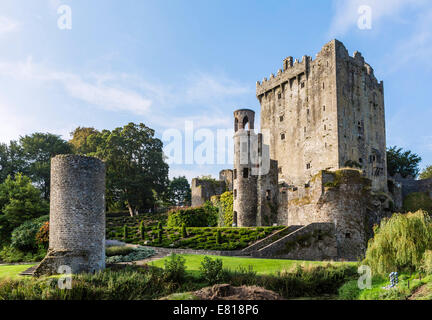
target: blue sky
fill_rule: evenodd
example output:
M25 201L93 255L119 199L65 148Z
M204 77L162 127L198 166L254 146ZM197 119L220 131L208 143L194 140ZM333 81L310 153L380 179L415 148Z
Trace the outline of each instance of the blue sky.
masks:
M160 138L166 130L183 130L187 121L193 121L195 130L231 129L233 109L248 107L260 112L255 95L255 83L281 68L283 58L290 56L300 58L305 54L314 57L324 44L334 38L343 41L350 53L359 50L373 67L378 80L384 80L388 146L397 145L418 153L423 159L422 167L432 163L432 133L429 128L432 117L431 81L432 69L432 3L426 0L337 0L333 1L183 0L37 0L2 0L0 6L0 143L37 131L56 133L68 140L70 131L79 126L92 126L98 129L112 129L130 122L142 122L155 129ZM171 164L170 176L185 175L189 178L200 175L217 174L219 170L231 165L193 164ZM70 6L72 14L72 30L59 30L57 22L61 15L57 11L62 4ZM357 28L360 5L369 5L372 10L372 28L364 30Z

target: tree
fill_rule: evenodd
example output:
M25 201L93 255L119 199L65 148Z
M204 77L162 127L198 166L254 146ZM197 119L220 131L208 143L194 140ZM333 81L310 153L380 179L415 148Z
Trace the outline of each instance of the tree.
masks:
M185 206L190 205L191 199L191 190L190 185L188 181L185 176L180 176L182 177L174 178L170 181L168 195L169 193L169 200L173 205L180 206Z
M0 241L9 241L12 230L19 226L26 221L36 218L48 213L49 209L48 203L41 197L41 191L32 185L30 178L19 173L13 178L10 176L6 179L4 183L0 184Z
M428 179L432 178L432 165L431 165L427 167L421 172L421 173L419 177L419 178L423 180L424 179Z
M90 146L87 139L91 135L100 133L99 131L92 127L78 127L72 132L70 134L72 138L69 142L72 146L73 150L75 154L83 154L83 155L91 153L96 151L94 147L95 146Z
M90 147L97 151L89 154L105 161L107 166L107 200L111 202L121 201L126 203L131 216L134 216L137 211L141 209L152 207L155 202L155 194L161 194L167 191L168 181L168 166L165 162L165 158L163 154L163 144L160 139L154 138L155 132L143 124L139 124L129 123L128 125L114 129L113 131L105 130L99 133L92 134L86 139Z
M44 198L49 200L50 186L50 166L51 158L60 154L68 154L72 153L71 145L67 142L60 138L60 136L48 133L33 133L35 134L25 136L20 138L20 144L22 149L23 157L26 163L26 167L24 171L32 180L35 183L41 188Z
M387 150L387 163L388 173L390 176L394 176L398 173L404 178L411 176L415 179L418 175L420 170L419 165L422 159L416 154L408 150L403 152L404 149L393 146Z
M25 168L25 162L23 158L23 152L21 146L15 141L11 141L9 145L5 144L0 144L0 183L4 182L9 175L13 177L19 172L23 172Z

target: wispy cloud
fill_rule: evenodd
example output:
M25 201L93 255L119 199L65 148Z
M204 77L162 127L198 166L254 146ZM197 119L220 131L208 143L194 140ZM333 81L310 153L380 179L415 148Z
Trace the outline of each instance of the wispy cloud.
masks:
M4 16L0 16L0 36L13 32L18 30L19 26L19 23L16 21Z
M335 12L330 26L329 35L332 37L340 36L346 34L351 28L356 28L359 17L358 11L360 6L366 5L371 7L372 11L372 28L381 21L384 17L394 17L399 18L400 14L404 12L405 9L410 8L419 8L429 3L427 0L350 0L334 0L333 5Z

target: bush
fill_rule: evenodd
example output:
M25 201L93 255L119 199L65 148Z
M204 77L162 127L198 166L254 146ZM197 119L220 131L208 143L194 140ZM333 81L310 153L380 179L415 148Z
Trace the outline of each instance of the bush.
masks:
M220 224L228 227L231 227L234 221L233 220L233 192L229 191L224 193L223 193L220 198L220 208L223 219L223 223Z
M338 291L339 299L344 300L356 300L360 294L361 290L358 285L358 280L351 280L346 283L340 287Z
M174 281L175 282L180 283L185 279L186 271L185 262L187 261L182 256L174 254L171 254L164 262L164 268L166 279L170 281Z
M49 216L45 216L38 218L25 222L14 230L11 237L11 246L22 251L27 251L34 252L38 250L38 245L36 240L36 236L39 231L46 221L47 222L49 220Z
M123 230L123 239L126 241L128 238L128 226L126 225L124 225Z
M137 248L132 248L131 249L128 254L127 250L122 249L124 250L117 249L120 254L116 255L108 256L110 257L106 258L106 263L109 264L121 262L130 262L142 260L146 259L154 255L155 253L156 252L152 249L141 247L135 247ZM131 247L119 247L122 248L129 248Z
M204 257L203 261L201 263L200 271L202 276L204 280L213 285L213 284L217 283L222 280L223 276L223 263L221 259L214 259L214 260L208 257Z
M180 228L183 224L187 227L207 227L209 224L209 217L206 211L203 207L199 207L195 208L181 209L174 211L170 211L168 215L168 219L167 224L169 228Z
M186 226L184 223L182 226L181 232L182 238L184 238L188 237Z
M9 246L5 246L0 252L0 259L8 263L32 262L34 262L41 261L45 256L47 252L44 248L40 248L35 252L25 252L13 247Z
M127 255L134 251L134 249L133 247L125 246L111 246L106 248L106 255L107 257L123 255Z
M46 221L39 230L36 235L36 242L38 245L39 246L44 248L47 249L49 245L49 221Z
M432 249L432 220L426 211L419 211L415 213L401 214L395 214L390 218L383 219L379 227L375 229L375 237L369 241L364 263L368 265L378 274L385 274L393 271L404 272L411 272L420 269L425 251Z
M140 234L142 240L145 240L146 231L145 226L145 222L143 221L145 220L141 221L139 228Z
M423 192L416 192L410 194L406 196L403 203L403 207L406 212L415 212L419 210L425 210L432 214L432 200L428 194Z
M222 244L222 235L220 230L217 230L216 237L216 244Z

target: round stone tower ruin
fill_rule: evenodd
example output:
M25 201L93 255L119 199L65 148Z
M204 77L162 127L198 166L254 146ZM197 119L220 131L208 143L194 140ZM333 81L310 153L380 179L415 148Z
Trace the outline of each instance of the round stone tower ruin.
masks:
M234 173L233 177L234 209L234 223L240 227L247 227L256 226L257 212L257 181L258 175L256 171L258 155L258 138L254 131L255 111L248 109L242 109L234 111L234 132Z
M105 164L99 159L75 155L59 155L51 160L51 182L49 248L47 255L34 272L34 276L57 274L60 266L69 266L72 273L93 273L105 268Z

